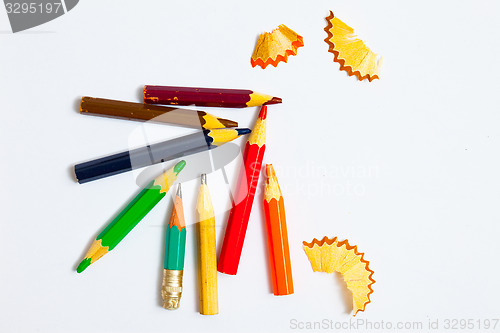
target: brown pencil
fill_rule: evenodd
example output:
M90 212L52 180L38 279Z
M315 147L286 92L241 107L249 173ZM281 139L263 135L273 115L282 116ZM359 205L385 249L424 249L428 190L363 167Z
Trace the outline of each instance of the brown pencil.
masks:
M83 97L80 106L80 113L82 114L141 121L150 121L162 123L168 123L195 128L211 129L237 127L238 123L233 121L216 117L206 112L194 110L137 103L89 97Z

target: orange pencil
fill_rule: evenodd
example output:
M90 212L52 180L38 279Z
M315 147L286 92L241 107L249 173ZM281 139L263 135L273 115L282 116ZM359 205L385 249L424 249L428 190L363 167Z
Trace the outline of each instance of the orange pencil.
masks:
M288 295L294 293L291 266L288 240L284 202L280 188L272 164L267 164L266 169L267 181L265 187L264 202L264 206L266 225L268 240L268 247L274 295Z

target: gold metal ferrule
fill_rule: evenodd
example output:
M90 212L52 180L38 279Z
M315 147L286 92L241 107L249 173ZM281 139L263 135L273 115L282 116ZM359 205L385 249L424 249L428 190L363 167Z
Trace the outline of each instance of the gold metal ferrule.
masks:
M174 310L178 308L182 292L182 288L183 270L170 270L164 269L163 281L161 293L162 293L163 305L164 308L170 310Z

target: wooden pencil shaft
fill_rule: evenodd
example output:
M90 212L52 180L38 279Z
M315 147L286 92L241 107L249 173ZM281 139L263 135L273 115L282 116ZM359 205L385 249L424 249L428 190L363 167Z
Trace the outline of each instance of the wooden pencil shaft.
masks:
M189 135L166 141L115 154L75 165L75 173L79 183L83 183L99 179L162 162L192 154L209 149L209 145L203 132L197 132Z
M186 230L184 220L184 216L182 204L182 199L178 196L176 196L170 220L167 229L165 241L165 251L164 268L170 270L183 270L184 266L186 236Z
M289 249L284 200L272 165L268 164L266 167L267 181L265 188L264 201L263 203L265 216L268 246L268 253L270 264L271 275L273 284L273 291L275 295L288 295L294 293Z
M181 184L179 184L177 190L171 215L167 228L164 265L164 277L162 285L162 290L163 308L170 310L174 310L178 308L182 293L182 283L184 263L186 236L186 231L184 217L181 188Z
M98 235L88 251L84 259L78 266L77 271L79 273L83 271L90 265L116 246L150 211L166 194L178 175L186 165L186 161L180 161L173 167L163 173L148 184Z
M213 315L218 313L217 269L216 252L215 220L214 213L208 188L206 184L201 184L196 209L197 213L198 227L197 225L198 233L199 280L200 304L200 313L204 315Z
M119 213L115 218L96 238L102 240L102 246L107 246L111 250L139 223L160 200L165 196L164 192L162 193L159 188L154 186L154 181L151 181L127 206L124 210Z
M142 121L151 121L161 123L170 123L194 128L198 128L202 127L206 129L228 127L237 127L238 123L233 121L216 117L203 111L192 110L138 103L119 101L99 98L83 97L81 101L80 109L80 113L86 115L93 115L114 118Z
M286 222L283 198L279 202L275 199L272 199L270 203L264 205L268 243L268 247L273 285L273 291L275 295L288 295L294 293L288 239Z
M174 310L178 308L182 293L182 282L184 263L186 235L186 230L184 221L184 217L181 194L181 186L180 183L175 197L171 215L167 228L165 249L164 270L164 276L162 286L162 290L163 308L170 310Z
M206 220L200 221L199 227L199 234L200 242L199 246L200 266L200 314L209 315L217 314L218 310L217 273L216 251L215 240L216 242L215 231L215 223L213 218Z
M237 274L239 264L246 233L259 177L266 145L265 146L266 132L267 106L263 105L257 120L246 144L243 157L243 164L240 170L235 198L235 204L231 210L229 215L218 264L218 271L222 273L233 275Z
M241 108L251 106L261 105L265 103L270 104L281 103L281 99L267 95L256 93L251 90L231 89L198 88L194 87L157 86L145 85L144 90L144 102L151 104L184 105L192 105L212 107L224 107Z
M252 207L262 164L262 158L266 147L259 148L254 145L250 145L247 143L245 151L244 162L238 179L238 186L235 195L235 204L231 210L229 215L218 265L218 270L222 273L233 275L237 274L239 264L245 238ZM250 154L251 158L247 158Z

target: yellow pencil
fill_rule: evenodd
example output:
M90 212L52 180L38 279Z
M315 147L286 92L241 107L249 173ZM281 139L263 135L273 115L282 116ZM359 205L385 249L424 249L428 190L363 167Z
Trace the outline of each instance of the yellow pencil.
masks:
M201 174L201 182L196 209L198 225L198 235L199 275L199 286L200 308L200 313L204 315L213 315L218 314L217 270L216 253L215 221L213 208L208 188L206 182L206 174Z

